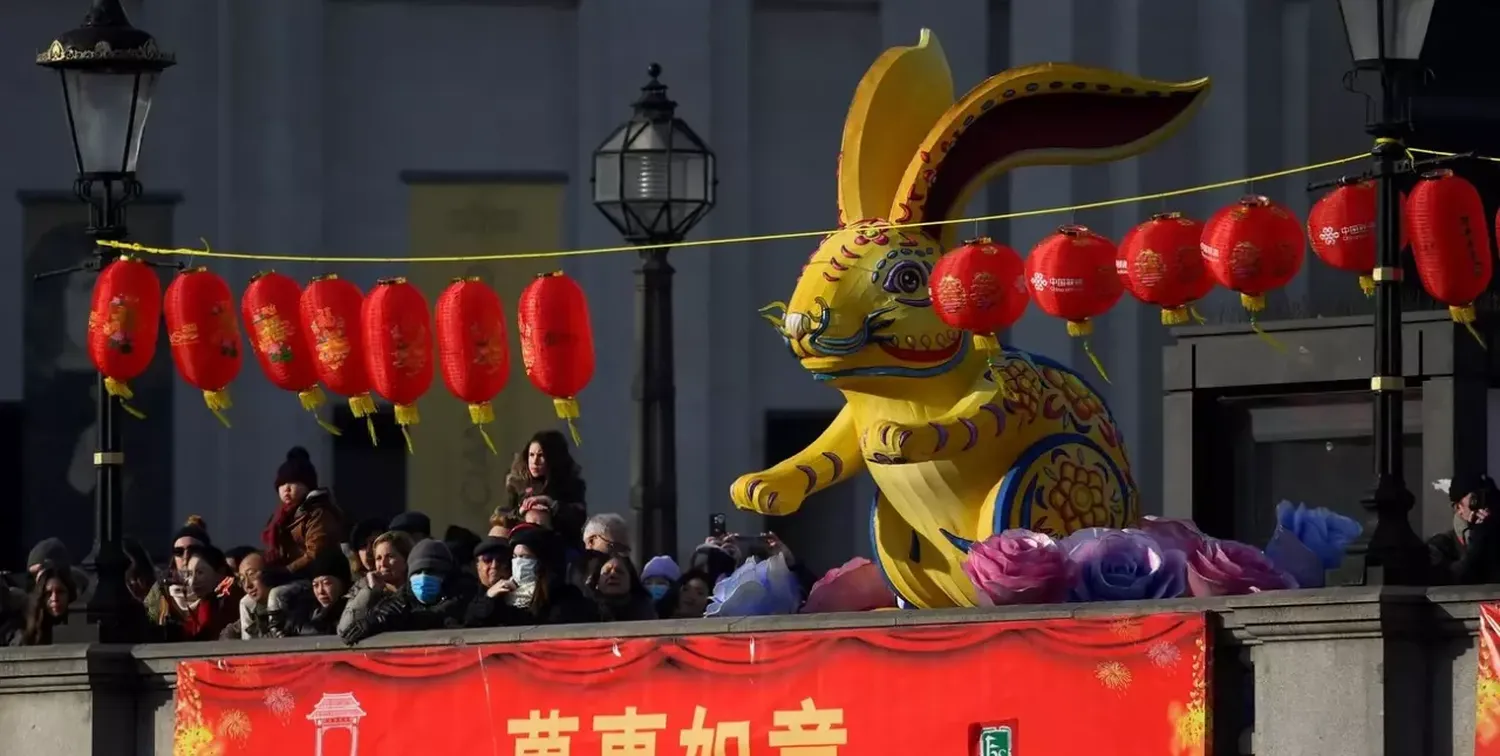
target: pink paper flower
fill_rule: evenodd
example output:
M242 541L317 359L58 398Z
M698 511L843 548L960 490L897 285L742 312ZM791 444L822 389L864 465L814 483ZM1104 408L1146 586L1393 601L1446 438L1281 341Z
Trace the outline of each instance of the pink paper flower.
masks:
M855 557L839 567L830 570L811 587L808 598L801 611L805 613L840 612L854 612L896 607L896 598L878 567L869 560L862 557Z
M971 547L962 568L975 586L980 606L1065 602L1076 575L1076 569L1057 542L1047 535L1022 529L1007 530Z
M1298 588L1296 581L1289 575L1275 566L1261 550L1249 545L1232 541L1210 540L1198 551L1189 557L1187 567L1187 580L1190 594L1197 597L1239 595L1271 590Z
M1180 551L1185 555L1195 554L1202 549L1208 538L1191 520L1163 518L1152 516L1144 516L1138 528L1153 537L1163 549Z

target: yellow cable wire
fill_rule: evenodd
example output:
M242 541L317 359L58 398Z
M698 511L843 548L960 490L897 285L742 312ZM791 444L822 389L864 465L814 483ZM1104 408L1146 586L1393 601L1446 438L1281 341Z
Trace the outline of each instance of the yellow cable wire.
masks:
M130 252L170 256L193 256L223 259L330 264L461 263L518 259L562 258L638 251L641 247L634 245L488 255L420 257L382 257L366 256L344 257L285 255L227 252L204 249L152 247L131 242L99 240L97 244ZM1266 181L1337 166L1369 158L1368 152L1341 158L1247 177L1143 195L1065 206L944 220L890 225L892 229L920 228L1015 219L1076 212L1165 199ZM653 246L659 248L704 247L756 243L827 236L839 229L820 230L684 241ZM1419 149L1410 151L1439 156L1451 156L1455 154ZM1500 163L1500 158L1476 157L1476 158Z

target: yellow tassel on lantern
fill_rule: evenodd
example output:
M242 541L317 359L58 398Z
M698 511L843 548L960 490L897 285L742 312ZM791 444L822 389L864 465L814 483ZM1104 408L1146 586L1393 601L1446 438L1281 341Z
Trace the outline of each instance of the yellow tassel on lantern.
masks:
M224 427L228 428L232 427L224 412L233 407L227 388L216 391L203 391L205 404Z
M1011 400L1018 398L1005 378L998 360L1002 350L998 337L994 334L981 334L975 333L972 339L974 347L985 354L988 366L995 382L1000 386L1003 398Z
M468 405L471 422L476 426L483 439L485 444L492 453L498 456L498 452L494 443L484 427L485 424L493 423L495 419L492 407L489 402L484 402Z
M1189 304L1188 309L1189 313L1195 322L1201 325L1207 323L1207 318L1200 313L1195 306Z
M145 419L146 415L128 402L133 399L133 392L124 382L105 376L104 381L105 392L110 396L116 397L122 409L137 419Z
M414 449L408 426L420 424L420 414L416 405L398 405L394 406L395 419L402 432L409 454L414 454Z
M1358 285L1366 297L1371 297L1374 295L1376 286L1375 279L1370 275L1360 275L1358 278Z
M1249 312L1252 329L1261 339L1274 348L1280 351L1286 351L1286 347L1263 329L1258 322L1258 314L1266 308L1266 300L1264 295L1253 295L1241 293L1241 301L1243 308Z
M1477 309L1472 304L1461 306L1449 306L1450 318L1455 322L1464 325L1469 332L1482 348L1488 349L1486 343L1474 324L1477 320Z
M1093 333L1092 323L1088 320L1074 321L1069 320L1067 324L1067 332L1070 337L1083 339L1083 349L1098 373L1106 383L1112 383L1101 361L1092 350L1088 337Z
M580 416L580 408L576 398L566 398L554 399L554 406L558 416L566 421L576 446L581 446L581 437L574 421Z
M298 397L303 409L312 413L318 425L331 434L340 437L342 433L340 429L324 420L317 414L317 410L326 403L326 397L320 386L315 384L311 387L298 392Z
M1163 326L1175 326L1187 324L1191 321L1191 317L1188 306L1182 306L1162 309L1160 318Z
M377 408L372 396L367 392L349 397L347 401L353 417L365 419L368 433L373 446L378 446L378 438L372 417L377 413Z

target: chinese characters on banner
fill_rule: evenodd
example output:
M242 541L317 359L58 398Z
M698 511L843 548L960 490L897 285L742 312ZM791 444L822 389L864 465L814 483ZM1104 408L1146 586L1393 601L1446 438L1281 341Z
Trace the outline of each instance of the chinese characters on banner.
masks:
M1080 754L1204 756L1208 743L1206 622L1202 614L1166 614L1124 618L1070 619L750 634L546 641L182 662L179 669L174 753L180 756L226 756L288 752L336 756L408 756L419 753L486 754L493 756L870 756L904 753L1021 756L1061 756Z
M1500 655L1496 654L1500 646L1500 604L1483 604L1481 608L1479 619L1479 652L1475 711L1476 717L1475 756L1500 756Z

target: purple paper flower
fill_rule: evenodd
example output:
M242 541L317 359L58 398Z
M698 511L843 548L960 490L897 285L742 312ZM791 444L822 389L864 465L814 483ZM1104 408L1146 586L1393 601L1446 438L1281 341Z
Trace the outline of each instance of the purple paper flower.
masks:
M1187 558L1187 579L1190 595L1199 597L1212 596L1239 595L1270 590L1298 588L1296 579L1277 567L1259 548L1233 541L1211 540L1202 549Z
M1117 601L1170 598L1181 596L1186 587L1185 570L1186 558L1182 551L1164 549L1154 538L1143 531L1090 528L1075 532L1060 542L1064 552L1077 567L1078 575L1071 592L1071 598L1076 601Z
M1011 529L972 545L962 568L975 587L979 603L984 606L1022 604L1055 603L1065 601L1075 576L1075 570L1056 541L1047 535L1022 529Z
M1141 519L1140 529L1156 540L1164 550L1177 550L1188 556L1198 552L1209 539L1192 521L1151 516L1146 516Z

